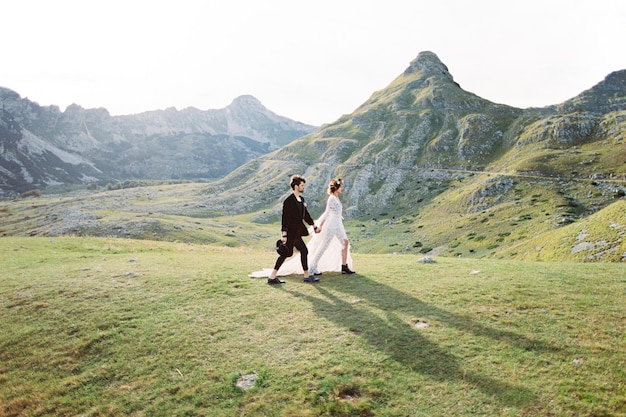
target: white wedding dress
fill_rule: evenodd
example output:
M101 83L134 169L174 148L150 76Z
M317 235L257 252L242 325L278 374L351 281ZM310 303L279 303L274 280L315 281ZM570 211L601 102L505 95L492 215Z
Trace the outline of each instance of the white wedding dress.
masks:
M309 271L312 275L315 272L341 272L343 242L348 238L343 224L342 205L337 196L331 194L328 198L325 211L314 223L321 226L321 232L316 235L310 227L309 231L312 236L309 242L307 243ZM294 256L284 262L278 271L278 276L285 276L295 274L303 274L300 257L294 248ZM259 278L268 277L273 269L266 268L260 271L256 271L249 274L250 277ZM352 260L350 252L350 247L348 245L348 254L347 259L348 267L352 270Z

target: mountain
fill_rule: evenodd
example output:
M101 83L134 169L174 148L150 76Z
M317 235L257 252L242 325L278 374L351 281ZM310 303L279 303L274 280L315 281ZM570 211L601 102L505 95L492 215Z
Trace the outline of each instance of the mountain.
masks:
M626 70L610 74L605 81L562 105L540 108L520 109L490 102L462 89L434 53L424 51L385 89L375 93L355 111L276 151L249 162L224 178L207 187L209 195L223 184L240 184L229 192L249 196L246 201L229 208L239 212L262 209L269 202L261 196L284 193L291 173L303 173L309 177L309 187L316 196L333 176L344 176L349 183L344 195L350 216L373 215L382 211L401 213L439 194L446 184L483 173L491 174L490 184L495 178L534 173L549 179L558 178L588 181L591 177L608 179L625 173L624 142L626 99Z
M332 177L343 176L347 182L342 198L346 218L360 222L360 230L353 239L371 251L438 249L434 252L456 255L472 253L493 254L511 242L551 231L602 210L623 197L626 188L626 70L613 72L597 85L560 105L523 109L490 102L462 89L433 52L421 52L403 73L384 89L376 92L355 111L278 150L246 163L222 179L207 185L197 213L200 217L204 210L213 214L259 212L258 221L276 220L281 198L289 192L288 181L290 174L299 173L306 175L309 206L314 214L323 211L325 186Z
M0 221L0 232L10 235L25 230L38 235L113 235L216 243L225 237L230 245L249 245L275 241L264 232L280 221L281 202L288 193L291 174L304 174L308 181L305 196L313 217L323 212L328 181L338 176L345 178L345 190L341 196L348 233L355 252L401 252L440 255L524 259L626 262L626 215L623 211L626 192L626 70L612 72L601 82L564 103L538 108L521 109L489 101L463 89L433 52L421 52L402 73L385 88L375 92L358 109L278 149L243 164L224 177L205 184L154 187L135 192L105 193L52 203L40 198L36 206L25 202L22 209L4 209L6 221ZM123 208L123 212L111 217L109 211ZM227 231L207 236L209 229Z
M245 162L285 145L316 128L274 114L252 96L240 96L224 109L202 111L191 107L179 111L173 108L125 116L111 116L106 109L84 109L77 105L71 105L63 112L56 106L43 107L6 88L0 88L0 196L9 196L34 188L44 188L50 185L95 183L100 184L130 179L180 179L219 178Z

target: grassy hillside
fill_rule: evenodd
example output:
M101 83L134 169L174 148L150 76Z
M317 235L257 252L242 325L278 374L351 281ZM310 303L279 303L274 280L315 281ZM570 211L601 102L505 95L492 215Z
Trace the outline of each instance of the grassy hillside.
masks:
M275 236L279 227L258 222L250 215L228 216L197 216L196 212L202 205L197 198L198 190L206 185L200 183L150 186L99 192L82 192L33 198L0 201L0 236L90 236L113 237L214 244L220 246L250 246L254 247L271 242L270 236Z
M417 177L400 192L395 210L373 212L368 216L346 219L345 224L355 253L387 253L434 254L440 256L554 261L623 262L626 258L626 201L622 198L613 199L613 203L580 220L581 205L589 206L587 195L603 191L590 181L572 183L566 196L552 181L525 175L476 173L447 183L445 192L429 194L426 188L422 194L415 188L435 183L437 172L432 172L433 179L427 182ZM275 194L268 196L265 209L245 214L214 216L204 213L207 208L198 194L206 185L190 183L23 199L0 202L0 236L93 236L130 238L262 249L271 249L279 230L281 190L276 186ZM307 189L307 200L314 217L323 212L323 190ZM425 201L417 211L405 210L416 193Z
M436 257L434 263L420 263L420 255L354 254L356 275L324 274L319 285L304 284L299 277L287 278L286 285L276 288L246 276L250 271L273 264L275 255L271 251L126 239L5 237L0 240L2 271L0 278L0 416L175 416L426 416L626 416L626 360L623 354L626 271L625 264L546 263ZM257 376L253 388L238 387L241 376Z
M578 218L580 207L577 199L562 194L548 181L500 175L475 174L471 181L462 179L450 185L448 191L432 198L429 204L412 216L393 211L381 213L368 219L347 221L347 228L353 245L357 251L372 253L398 252L409 253L432 253L444 256L553 261L626 262L626 199L615 199L613 203L589 216L582 219ZM585 187L591 191L597 187L588 184L578 184L580 194Z
M626 262L626 200L619 200L606 208L576 223L568 225L555 231L526 239L498 254L499 257L527 260L550 261L556 259L569 259L584 262L591 262L599 260L611 262Z

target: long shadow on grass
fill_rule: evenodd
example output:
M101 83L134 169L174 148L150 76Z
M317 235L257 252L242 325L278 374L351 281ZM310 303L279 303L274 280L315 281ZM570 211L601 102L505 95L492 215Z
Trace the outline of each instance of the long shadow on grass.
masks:
M294 291L289 292L310 302L317 314L343 327L365 339L371 345L389 357L405 366L412 371L420 373L438 381L452 381L457 380L471 385L491 396L498 401L509 406L521 406L533 403L537 400L536 395L527 389L462 369L458 358L424 336L410 324L399 318L395 311L408 310L423 317L428 316L460 329L499 340L504 339L528 346L536 346L538 343L508 332L503 332L476 324L468 318L451 313L423 302L404 293L360 275L353 279L361 282L335 282L331 279L316 287L323 297L310 296ZM348 302L334 295L324 287L333 288L356 295L357 297L382 309L386 314L384 318L360 307L360 303Z
M478 336L487 337L529 351L555 352L559 349L541 340L532 338L510 331L502 330L480 324L470 315L456 314L427 303L406 293L368 278L362 275L351 278L345 278L329 279L324 282L325 287L332 288L345 293L352 293L356 298L365 300L383 310L388 311L400 311L431 320L439 321L464 332L472 333Z

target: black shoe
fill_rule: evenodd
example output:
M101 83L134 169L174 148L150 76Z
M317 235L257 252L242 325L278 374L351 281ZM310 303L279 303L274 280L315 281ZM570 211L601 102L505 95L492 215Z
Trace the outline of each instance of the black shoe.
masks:
M342 274L353 274L356 272L351 270L350 270L348 266L346 265L342 265Z
M319 282L319 279L311 275L311 276L308 277L303 279L304 282L314 283Z
M283 284L286 282L276 277L272 279L268 278L267 283L272 285L277 284Z

